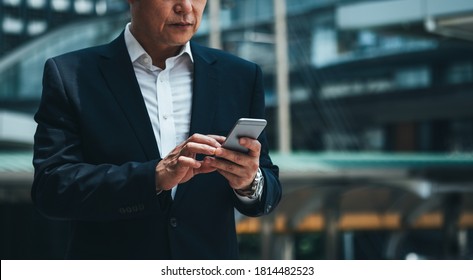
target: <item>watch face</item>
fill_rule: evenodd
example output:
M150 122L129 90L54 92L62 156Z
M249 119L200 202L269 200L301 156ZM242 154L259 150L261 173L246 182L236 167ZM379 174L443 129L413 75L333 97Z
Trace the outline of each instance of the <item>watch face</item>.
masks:
M264 179L264 177L263 177L260 169L258 169L255 179L252 185L253 194L252 196L253 198L257 198L260 197L263 189Z
M255 180L256 181L260 182L261 180L262 182L263 176L261 172L260 169L258 169L257 174Z
M263 177L260 169L259 168L256 175L251 185L251 188L241 191L243 190L236 190L237 193L243 196L245 196L251 199L256 199L260 197L262 193L264 182L264 177Z

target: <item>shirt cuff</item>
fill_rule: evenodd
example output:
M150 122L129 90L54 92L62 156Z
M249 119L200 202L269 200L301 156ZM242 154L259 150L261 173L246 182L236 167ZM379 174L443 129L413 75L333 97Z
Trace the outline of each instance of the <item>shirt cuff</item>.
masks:
M234 191L239 200L246 204L250 204L254 203L259 200L261 200L262 192L263 194L264 181L264 177L262 173L261 169L258 169L257 174L251 188L255 192L251 195L246 196L241 194L235 190Z
M252 198L245 196L243 196L239 194L234 190L233 190L237 197L240 201L246 204L250 204L254 203L260 199L260 197L259 196Z

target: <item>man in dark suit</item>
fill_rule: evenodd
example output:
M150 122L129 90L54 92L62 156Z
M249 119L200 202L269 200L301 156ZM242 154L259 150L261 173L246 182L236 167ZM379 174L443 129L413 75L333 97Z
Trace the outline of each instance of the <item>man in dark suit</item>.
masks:
M239 142L250 150L248 154L239 153L220 147L226 135L240 117L264 118L264 95L260 68L254 64L217 50L206 48L189 42L199 26L206 0L129 0L132 20L121 35L110 44L77 51L50 59L45 63L42 100L35 118L38 124L35 139L34 157L35 175L31 196L38 209L47 217L71 220L71 231L67 257L85 259L232 259L238 257L234 213L234 208L246 215L257 216L268 214L277 206L281 196L277 167L270 161L265 133L257 140L244 137Z

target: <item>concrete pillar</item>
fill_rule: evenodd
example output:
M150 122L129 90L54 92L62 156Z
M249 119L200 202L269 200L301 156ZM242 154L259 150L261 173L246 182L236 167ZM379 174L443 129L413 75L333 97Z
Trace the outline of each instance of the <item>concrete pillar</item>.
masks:
M218 49L222 48L221 36L220 21L220 0L209 0L209 16L210 36L209 34L210 47Z
M276 61L276 83L278 106L278 148L281 153L290 153L291 149L291 127L290 108L289 85L289 71L287 30L286 13L286 0L274 0L275 35Z

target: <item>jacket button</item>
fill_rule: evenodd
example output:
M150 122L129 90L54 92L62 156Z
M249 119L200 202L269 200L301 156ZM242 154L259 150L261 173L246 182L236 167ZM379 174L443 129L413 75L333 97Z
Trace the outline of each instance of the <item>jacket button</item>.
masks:
M170 223L171 227L176 228L177 226L177 219L175 217L171 217L173 218L170 218Z

